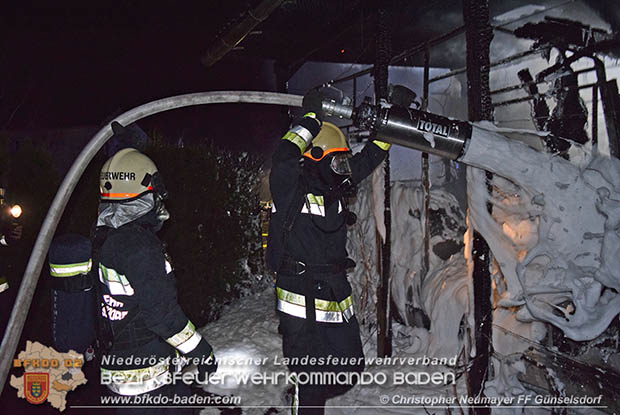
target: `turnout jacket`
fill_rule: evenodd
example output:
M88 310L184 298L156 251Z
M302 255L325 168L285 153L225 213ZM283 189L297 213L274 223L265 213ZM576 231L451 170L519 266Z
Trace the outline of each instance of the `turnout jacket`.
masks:
M113 343L108 355L118 357L134 357L133 362L119 364L119 358L102 362L102 368L112 370L123 370L153 367L154 360L143 359L155 356L158 363L168 357L176 357L177 351L190 357L209 357L213 351L211 347L185 315L178 303L175 277L169 260L162 243L155 234L156 225L147 216L114 229L109 229L98 256L99 268L99 281L102 285L101 294L101 317L107 319L112 332ZM135 394L121 391L117 391L122 394Z
M279 271L283 259L297 261L307 264L342 264L347 260L346 242L347 238L346 211L343 201L339 195L329 191L328 187L317 177L308 173L300 163L300 147L291 141L283 138L273 155L270 179L270 186L273 203L271 219L269 225L269 240L267 246L267 263L275 272ZM361 151L349 159L351 170L351 180L353 184L358 184L371 173L385 158L387 151L382 149L377 142L368 142ZM302 280L329 277L325 275L307 275L287 277L285 272L278 272L278 298L282 299L291 293L301 295L308 295L309 287ZM325 278L329 281L330 289L322 297L329 296L324 300L341 301L351 295L351 289L345 278ZM286 214L295 216L292 229L285 234L284 230L285 222L291 223ZM298 206L302 206L298 212L288 212L292 209L296 211ZM340 304L343 308L348 308L349 304ZM313 163L309 159L305 163ZM344 275L343 271L336 274Z
M267 261L271 269L277 272L283 256L309 264L339 264L345 261L347 257L346 247L347 227L343 201L330 195L326 186L322 184L318 178L307 176L300 164L300 147L288 140L281 140L272 158L272 168L270 176L270 188L273 200L272 214L270 222ZM371 173L384 159L387 153L374 142L369 141L361 151L353 156L349 161L352 173L351 180L354 184L358 184ZM284 241L282 237L285 218L291 204L301 204L295 197L301 193L297 188L302 187L301 197L305 198L300 211L295 218L293 227Z

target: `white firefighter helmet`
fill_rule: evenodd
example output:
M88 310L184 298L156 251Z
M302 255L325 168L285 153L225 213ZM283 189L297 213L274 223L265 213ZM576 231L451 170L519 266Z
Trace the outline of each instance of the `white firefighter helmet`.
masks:
M100 175L100 191L101 201L105 201L110 202L131 200L149 192L162 192L164 189L158 189L160 180L157 180L159 175L157 168L151 159L134 148L126 148L119 151L107 161L102 168Z

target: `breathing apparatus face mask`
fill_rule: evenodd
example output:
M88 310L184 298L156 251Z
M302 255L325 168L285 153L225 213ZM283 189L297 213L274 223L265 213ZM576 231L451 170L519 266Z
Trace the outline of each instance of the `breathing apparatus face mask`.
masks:
M331 161L330 166L333 172L338 175L343 176L349 177L352 173L349 162L349 158L351 157L349 153L340 153L342 154L337 154L332 157Z
M159 222L163 224L163 223L170 218L170 214L167 210L164 202L167 197L163 197L165 196L159 193L155 195L155 208L156 217Z
M161 224L170 218L170 214L167 210L164 202L168 199L168 192L163 182L161 175L157 171L151 179L151 183L155 193L154 197L155 201L155 210L157 219Z
M354 196L356 192L356 185L351 181L352 171L349 162L351 155L349 152L336 152L338 153L328 155L319 161L312 162L312 174L330 189L324 194L325 198L325 205L328 209L335 202L343 203L344 213L343 220L336 228L325 230L312 219L315 224L321 229L326 232L333 232L339 229L344 225L353 225L357 219L356 215L348 210L346 201L342 198L348 198Z
M127 223L132 222L146 215L155 208L155 195L152 193L148 193L140 197L128 201L118 202L104 202L100 203L98 217L97 226L107 226L115 229Z
M348 159L350 158L350 154L346 153L341 153L334 155L329 155L324 158L318 164L319 176L322 182L323 182L331 188L329 189L335 189L348 179L351 175L351 170Z
M133 199L116 202L112 202L102 201L99 206L99 210L97 226L106 226L116 228L144 217L153 218L148 221L156 220L159 223L157 231L165 221L169 219L170 215L165 206L164 202L169 197L160 174L156 172L152 176L148 176L149 184L153 190Z

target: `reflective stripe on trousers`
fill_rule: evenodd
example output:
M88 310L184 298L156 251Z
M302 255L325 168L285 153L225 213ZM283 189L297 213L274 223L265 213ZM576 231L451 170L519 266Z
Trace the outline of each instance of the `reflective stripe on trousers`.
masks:
M131 396L153 391L169 383L169 365L166 363L161 363L154 366L139 369L121 370L112 370L101 368L101 377L109 381L107 386L112 392L126 396Z
M353 301L351 296L350 296L339 302L319 299L315 299L315 318L317 322L338 323L349 320L354 315L353 306ZM306 319L305 296L288 291L277 286L277 309L286 314Z

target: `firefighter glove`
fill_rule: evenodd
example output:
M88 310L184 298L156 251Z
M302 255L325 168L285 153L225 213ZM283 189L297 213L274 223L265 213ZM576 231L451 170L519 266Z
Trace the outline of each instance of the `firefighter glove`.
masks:
M204 381L209 374L215 372L217 369L217 363L211 346L203 337L198 346L191 352L186 355L187 357L192 358L200 358L199 363L196 365L198 372L200 382Z
M304 114L314 113L318 120L322 121L324 117L323 109L322 108L322 104L324 97L320 91L316 89L312 89L305 94L303 99L302 106Z

